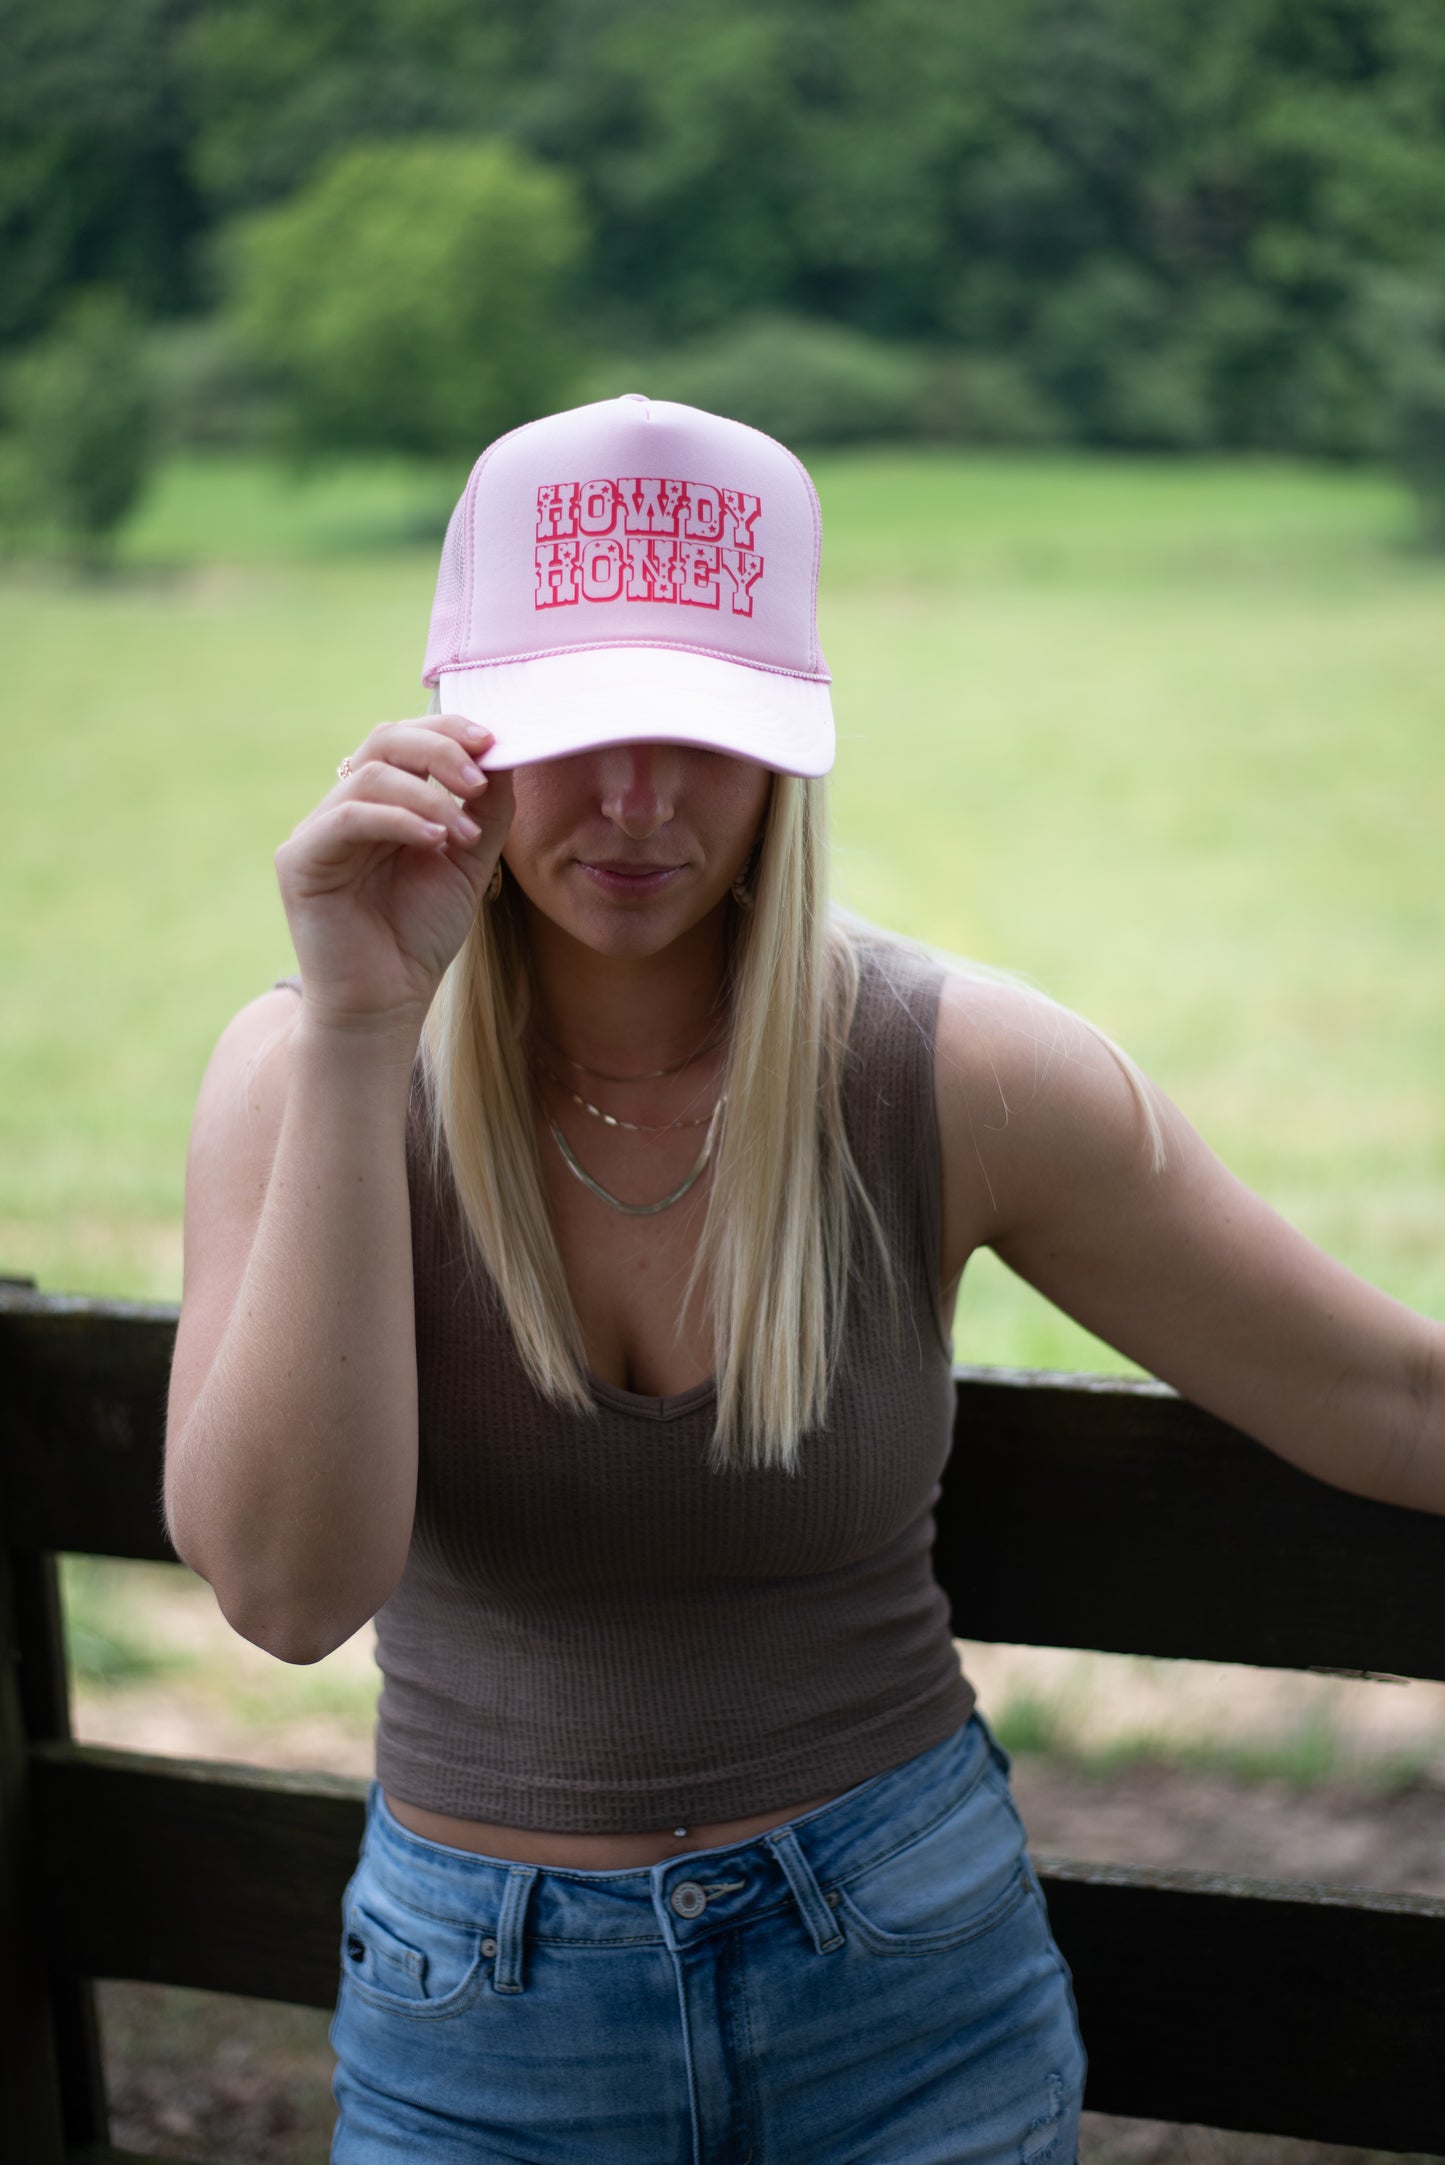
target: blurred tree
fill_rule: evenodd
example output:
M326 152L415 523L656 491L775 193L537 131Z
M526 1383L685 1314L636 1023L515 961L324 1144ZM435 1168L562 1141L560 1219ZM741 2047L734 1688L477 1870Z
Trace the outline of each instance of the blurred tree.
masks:
M644 384L653 395L730 415L797 447L857 440L899 439L918 434L919 407L932 386L926 361L900 345L830 324L773 313L758 313L709 338L659 354L643 363L616 361L594 369L584 381L585 396L609 397Z
M810 318L906 345L952 349L993 414L1101 444L1278 446L1347 457L1381 451L1393 423L1372 326L1372 283L1382 269L1423 277L1445 220L1445 7L1440 0L1217 0L1205 10L1154 0L737 0L723 11L678 10L671 0L126 0L0 0L0 246L0 341L41 328L66 285L108 267L151 310L170 314L205 300L210 262L187 219L212 227L288 200L357 143L500 140L573 177L591 239L575 291L591 352L691 349L760 315Z
M263 446L276 435L273 389L264 370L239 345L230 323L219 316L179 319L153 327L148 340L148 357L157 397L161 447L166 452L189 449L252 449Z
M1432 548L1445 551L1445 306L1437 306L1434 339L1416 344L1404 359L1395 380L1396 449L1401 470L1415 494L1420 509L1423 537Z
M1198 373L1217 442L1349 455L1382 448L1386 425L1385 390L1370 360L1369 292L1381 265L1421 263L1432 253L1445 206L1445 39L1431 29L1432 0L1220 0L1207 17L1178 10L1177 43L1168 68L1168 122L1148 185L1150 253L1171 293L1172 336Z
M550 0L556 55L543 95L515 109L523 133L578 171L594 216L596 321L615 323L634 310L631 343L722 338L760 306L822 316L883 337L948 342L968 356L1015 367L1026 404L1062 413L1071 436L1103 444L1265 443L1347 455L1379 448L1386 423L1382 387L1369 366L1365 290L1378 264L1420 262L1445 218L1445 18L1437 0L1221 0L1204 12L1157 0L857 0L743 5L680 25L665 0Z
M73 294L51 332L10 362L4 380L4 407L14 429L25 527L36 540L55 535L78 568L95 574L111 560L116 533L138 500L150 469L154 442L154 405L144 359L143 325L121 295L111 289L89 289Z
M1445 549L1445 261L1441 259L1431 282L1389 274L1377 281L1372 294L1371 332L1389 399L1389 450L1418 503L1422 537L1429 547Z
M548 66L545 30L551 0L340 0L211 0L192 20L181 39L181 62L195 119L193 168L219 218L263 206L292 194L353 142L406 141L428 134L487 137L506 132L516 119L515 107Z
M182 42L199 0L0 0L0 348L34 338L52 321L70 288L93 282L115 284L148 314L172 312L195 302L193 244L207 214L185 167L191 129L178 65Z
M578 361L564 328L563 301L582 248L583 230L572 181L503 144L431 139L417 144L356 145L341 154L290 201L242 222L231 237L233 317L240 338L281 383L288 447L303 457L350 448L386 448L439 457L474 455L492 436L565 400Z

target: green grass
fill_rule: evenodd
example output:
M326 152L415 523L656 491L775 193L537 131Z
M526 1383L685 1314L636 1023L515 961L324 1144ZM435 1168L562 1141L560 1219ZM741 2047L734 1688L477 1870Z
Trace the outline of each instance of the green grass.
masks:
M145 1628L144 1614L133 1598L132 1567L104 1558L67 1554L60 1558L59 1571L69 1669L75 1679L90 1686L113 1686L142 1682L182 1672L191 1665L184 1651L161 1646Z
M837 889L862 912L945 947L1020 970L1126 1044L1245 1178L1342 1260L1421 1309L1445 1314L1445 1007L1439 997L1445 804L1445 567L1410 550L1408 502L1379 476L1285 466L894 453L815 459L826 523L821 626L841 735L834 804ZM346 468L299 487L255 462L198 458L171 467L126 539L117 580L89 590L14 564L0 572L0 634L9 704L0 886L7 928L0 1075L0 1268L57 1288L175 1299L186 1131L204 1059L227 1016L292 963L271 855L374 721L420 710L419 671L442 521L458 480L387 463ZM1126 1367L983 1257L970 1270L959 1319L959 1357L1031 1365Z
M1180 1736L1143 1724L1094 1741L1079 1737L1067 1698L1016 1685L988 1719L1011 1756L1035 1755L1069 1767L1081 1778L1107 1785L1129 1770L1147 1766L1225 1776L1241 1783L1276 1783L1298 1792L1310 1791L1343 1779L1373 1795L1388 1796L1412 1785L1433 1769L1438 1755L1429 1743L1420 1742L1383 1753L1363 1752L1344 1721L1329 1707L1310 1708L1274 1734L1236 1737L1221 1733Z
M127 531L120 555L122 565L136 572L218 563L266 564L274 562L348 560L382 551L411 548L431 559L438 550L453 503L465 484L468 469L435 468L396 458L323 464L307 476L255 458L180 458L168 465Z

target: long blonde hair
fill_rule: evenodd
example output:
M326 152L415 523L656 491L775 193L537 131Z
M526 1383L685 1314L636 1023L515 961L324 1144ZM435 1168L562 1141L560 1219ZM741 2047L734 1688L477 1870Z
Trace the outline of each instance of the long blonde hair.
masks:
M884 943L930 956L962 974L1020 984L1018 977L892 935L830 905L826 781L776 774L761 836L750 912L733 909L726 990L730 1026L707 1212L680 1309L678 1329L698 1304L716 1351L716 1415L710 1450L711 1464L796 1467L800 1437L824 1420L840 1349L856 1212L877 1247L896 1321L898 1276L881 1223L849 1146L843 1114L842 1069L858 996L861 945ZM453 1184L469 1246L468 1264L494 1283L526 1374L543 1397L588 1417L596 1415L581 1329L545 1200L524 1045L531 993L525 920L515 881L505 880L496 902L480 908L432 1003L422 1038L434 1178ZM1083 1027L1117 1060L1135 1097L1154 1171L1165 1166L1164 1133L1146 1080L1128 1055L1102 1031L1044 998L1058 1028Z
M894 1283L886 1239L849 1147L842 1108L842 1065L857 998L860 971L855 939L831 918L827 893L826 783L778 774L763 827L749 912L733 908L728 979L729 1034L707 1212L682 1303L682 1318L700 1307L716 1351L716 1417L710 1452L713 1465L796 1465L799 1437L823 1421L839 1353L855 1211L862 1215ZM496 903L481 907L431 1006L424 1034L434 1172L453 1182L473 1255L495 1284L527 1375L542 1396L587 1416L595 1412L581 1330L545 1201L523 1042L530 994L524 915L514 881L505 880Z

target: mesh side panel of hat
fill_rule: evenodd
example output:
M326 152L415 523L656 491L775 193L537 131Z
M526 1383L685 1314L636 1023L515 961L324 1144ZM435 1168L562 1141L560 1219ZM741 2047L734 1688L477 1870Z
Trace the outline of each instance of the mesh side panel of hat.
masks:
M469 636L469 564L470 524L473 490L469 486L453 510L444 542L428 636L422 682L432 686L442 672L464 656Z

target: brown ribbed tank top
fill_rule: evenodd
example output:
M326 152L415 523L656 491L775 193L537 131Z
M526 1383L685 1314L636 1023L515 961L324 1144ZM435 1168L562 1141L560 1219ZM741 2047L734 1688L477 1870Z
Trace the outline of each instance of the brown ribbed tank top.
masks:
M847 1133L896 1258L902 1321L893 1322L876 1244L857 1224L843 1349L824 1427L802 1437L798 1470L709 1470L705 1459L716 1403L711 1380L672 1398L647 1397L592 1378L595 1419L544 1402L523 1373L499 1299L467 1278L458 1205L428 1171L424 1070L418 1057L407 1124L419 1397L419 1473L414 1528L404 1576L375 1619L382 1684L376 1738L377 1778L400 1799L445 1814L560 1832L631 1832L730 1820L847 1788L939 1742L966 1720L974 1701L950 1636L948 1605L931 1572L932 1508L950 1444L954 1401L950 1347L939 1301L941 1191L932 1046L942 971L924 957L882 944L866 946L843 1089Z

